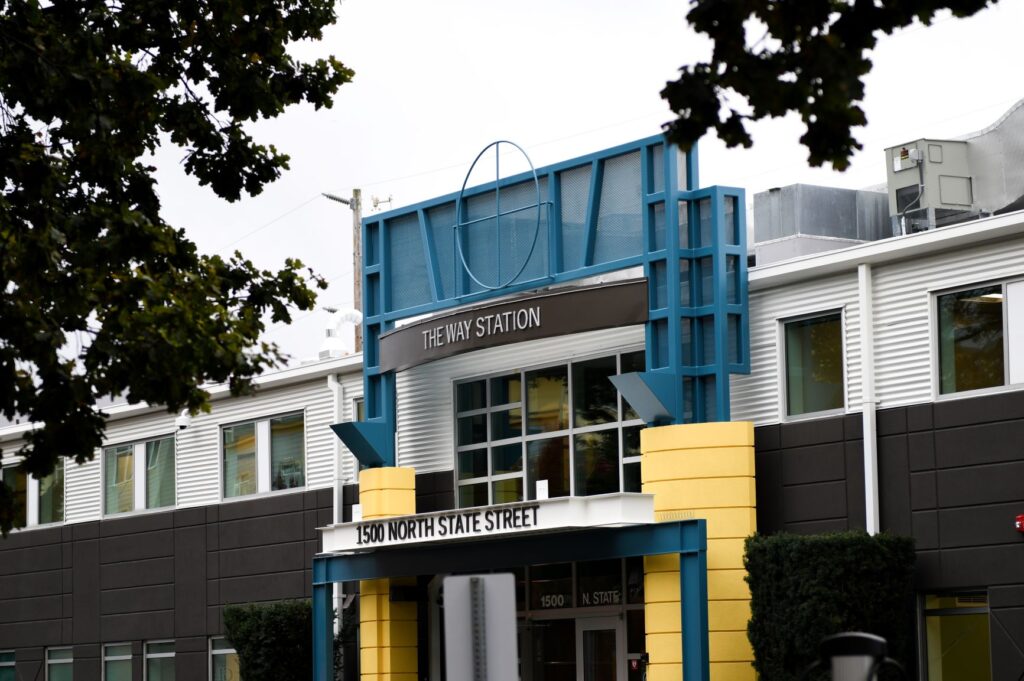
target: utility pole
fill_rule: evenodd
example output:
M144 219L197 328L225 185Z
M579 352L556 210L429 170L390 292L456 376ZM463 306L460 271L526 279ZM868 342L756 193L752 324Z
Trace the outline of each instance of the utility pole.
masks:
M321 194L326 198L349 206L352 212L353 272L354 307L362 313L362 270L361 199L361 189L353 188L351 198L347 199L325 192ZM358 324L355 328L355 352L362 352L362 325Z

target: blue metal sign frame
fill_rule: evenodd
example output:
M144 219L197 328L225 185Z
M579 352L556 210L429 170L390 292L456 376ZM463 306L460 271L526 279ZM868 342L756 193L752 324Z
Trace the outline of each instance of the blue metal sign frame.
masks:
M749 372L745 197L743 189L715 186L698 190L697 147L684 155L659 135L363 219L364 397L367 420L334 429L361 463L370 466L395 466L395 374L380 367L379 338L401 319L641 265L649 282L650 314L646 329L647 371L638 373L638 385L649 394L651 402L662 405L653 423L682 423L730 420L729 374ZM538 209L544 248L531 242L526 266L506 287L492 289L479 284L468 274L461 247L454 253L463 201L486 200L532 184L539 178L549 211ZM624 159L631 169L639 164L638 195L630 193L634 176L621 173ZM634 214L616 214L616 201L634 206ZM567 215L585 206L584 214L568 220Z

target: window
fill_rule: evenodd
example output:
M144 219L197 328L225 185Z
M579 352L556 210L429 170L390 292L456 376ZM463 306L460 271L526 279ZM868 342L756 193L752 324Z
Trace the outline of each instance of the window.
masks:
M463 381L455 385L456 417L456 469L459 507L505 503L535 498L537 481L546 481L550 497L599 494L623 491L640 491L639 432L644 424L610 382L609 376L644 369L644 353L640 351Z
M146 681L174 681L175 677L174 656L175 645L173 641L160 641L158 642L146 642L145 647L145 670L144 677Z
M151 509L167 507L175 505L175 440L173 436L144 442L105 447L103 455L104 485L104 511L107 515L122 513L144 508Z
M302 412L258 421L222 427L223 485L223 497L228 498L249 495L262 492L299 488L305 486L304 469L304 418Z
M824 315L795 320L784 323L786 415L792 416L843 409L845 405L842 330L842 315L837 312Z
M38 481L38 524L44 524L64 521L64 459L60 456L52 473Z
M0 651L0 681L16 681L15 656L14 651Z
M52 473L40 480L27 476L20 465L7 466L3 469L2 482L12 490L14 504L14 527L23 527L64 521L64 458L59 458Z
M944 679L968 679L982 681L991 679L989 616L987 595L983 593L961 593L957 594L932 594L924 596L924 627L927 681L940 681Z
M939 393L944 394L1000 386L1005 384L1004 341L1004 292L1001 284L944 294L937 297L939 382Z
M225 638L213 638L211 642L211 681L240 681L238 653Z
M103 649L103 681L132 681L131 644L119 644L105 645Z
M24 527L27 522L27 477L21 466L8 466L3 468L2 482L10 491L13 497L14 514L13 521L13 527Z
M46 681L73 681L73 650L70 648L51 648L46 651Z

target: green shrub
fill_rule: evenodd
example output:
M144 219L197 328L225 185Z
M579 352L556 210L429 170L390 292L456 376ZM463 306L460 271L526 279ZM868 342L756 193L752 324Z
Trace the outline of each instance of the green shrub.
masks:
M308 681L312 676L312 612L310 601L284 601L286 602L227 606L223 612L226 636L238 653L241 678L245 681Z
M786 535L754 536L747 539L745 561L751 593L752 616L748 626L748 635L754 650L754 666L763 681L795 681L802 678L828 678L827 675L800 677L805 669L816 659L819 643L826 636L845 631L864 631L887 638L890 657L900 662L910 674L914 668L914 551L912 539L881 534L874 537L860 531L810 536Z

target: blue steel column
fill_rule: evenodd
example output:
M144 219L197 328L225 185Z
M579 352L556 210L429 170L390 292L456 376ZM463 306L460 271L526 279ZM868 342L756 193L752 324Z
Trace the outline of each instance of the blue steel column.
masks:
M333 665L333 585L327 578L327 568L329 559L325 557L315 557L313 563L313 601L312 605L313 627L313 681L333 681L334 674Z
M680 526L680 531L684 538L681 543L685 546L700 545L699 551L680 553L680 580L683 675L684 681L709 681L708 617L707 604L706 521L702 519L695 523Z

